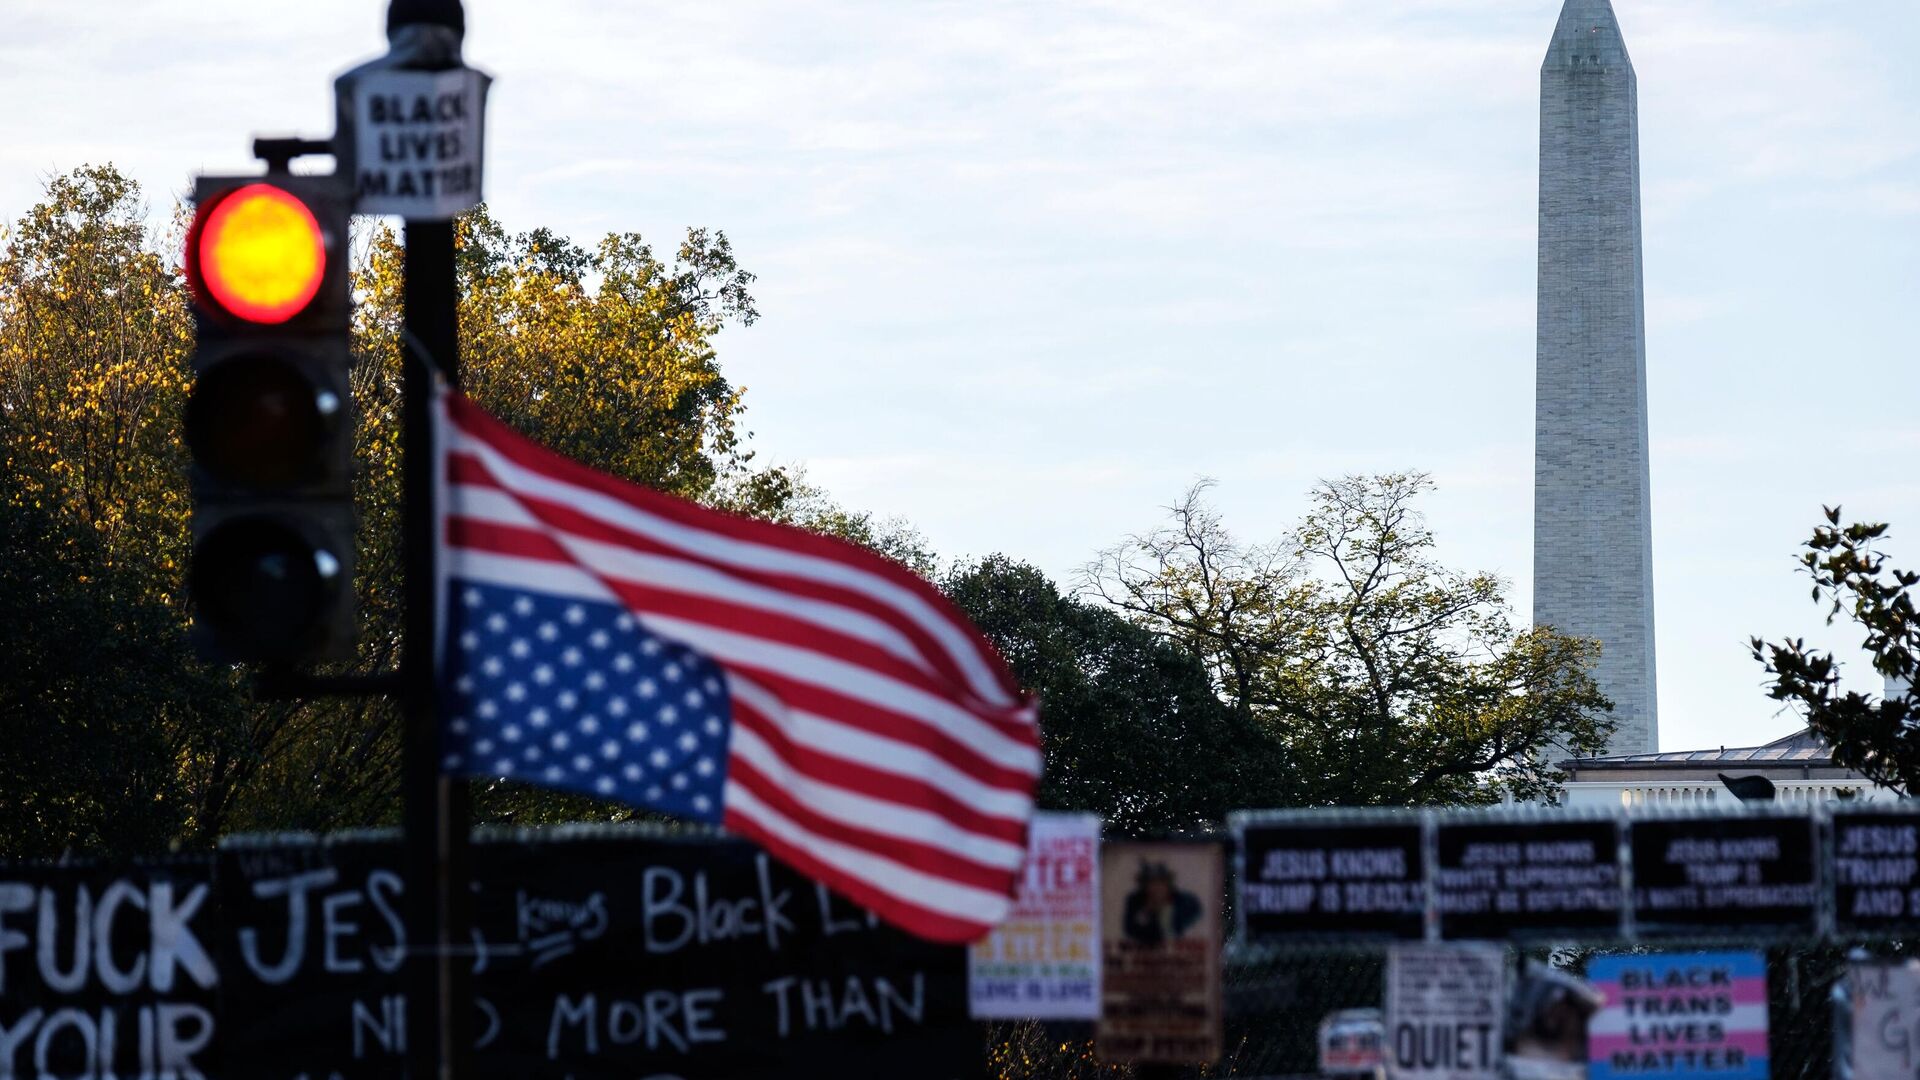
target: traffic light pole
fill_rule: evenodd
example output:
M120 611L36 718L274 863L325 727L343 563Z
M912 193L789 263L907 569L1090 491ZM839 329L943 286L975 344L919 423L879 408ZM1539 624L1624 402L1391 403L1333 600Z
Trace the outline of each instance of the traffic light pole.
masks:
M405 918L409 947L404 968L407 1076L413 1080L451 1080L470 1075L470 918L469 801L467 783L439 770L437 679L435 667L438 625L437 520L433 405L436 376L457 387L459 379L454 231L451 220L405 221L403 301L403 477L402 549L405 589L400 701L404 720L403 791ZM387 16L392 64L434 68L458 66L465 17L459 0L391 0Z
M466 783L439 771L437 686L434 665L437 625L436 519L432 408L435 372L452 385L459 379L453 225L446 221L410 221L406 223L403 298L407 349L426 353L406 359L403 377L403 552L406 594L402 671L405 742L403 770L407 917L411 947L407 964L407 1073L416 1080L445 1080L467 1074L468 966L460 961L467 926L470 810Z

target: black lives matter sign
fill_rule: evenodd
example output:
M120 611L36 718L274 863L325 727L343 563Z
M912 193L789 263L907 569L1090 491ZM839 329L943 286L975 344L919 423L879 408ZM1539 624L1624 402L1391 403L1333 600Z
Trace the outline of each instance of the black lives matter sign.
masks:
M1416 820L1395 823L1307 824L1301 822L1246 824L1241 834L1240 911L1242 931L1250 941L1324 937L1354 937L1409 940L1423 937L1425 902L1422 824Z
M1642 936L1738 932L1755 930L1812 933L1816 926L1817 853L1814 823L1810 817L1698 817L1633 821L1631 825L1631 851L1634 871L1633 912Z
M1843 934L1872 935L1909 932L1920 928L1920 814L1835 811L1832 816L1832 881L1835 927Z
M1609 937L1619 933L1625 901L1619 864L1620 840L1618 825L1612 820L1572 821L1445 823L1437 824L1434 898L1442 938L1451 940L1594 936Z
M742 842L610 837L559 841L477 843L472 1027L476 1076L507 1078L788 1078L910 1075L941 1079L978 1076L983 1046L968 1016L964 947L935 945L894 930ZM337 1075L346 1079L401 1076L406 1003L395 978L403 940L398 845L377 843L228 850L220 857L219 884L226 921L224 1053L231 1075L261 1078Z
M354 76L351 86L354 150L354 207L362 214L394 214L414 220L442 220L477 205L481 201L483 156L483 113L488 77L467 67L444 71L378 70Z

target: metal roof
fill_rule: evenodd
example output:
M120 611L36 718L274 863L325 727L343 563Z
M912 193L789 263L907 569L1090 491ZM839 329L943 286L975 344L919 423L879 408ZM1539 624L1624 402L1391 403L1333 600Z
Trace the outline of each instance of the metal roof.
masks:
M1760 746L1635 754L1604 757L1575 758L1560 763L1561 768L1589 769L1646 766L1685 766L1708 767L1720 764L1787 764L1809 766L1829 766L1833 765L1830 748L1808 728Z

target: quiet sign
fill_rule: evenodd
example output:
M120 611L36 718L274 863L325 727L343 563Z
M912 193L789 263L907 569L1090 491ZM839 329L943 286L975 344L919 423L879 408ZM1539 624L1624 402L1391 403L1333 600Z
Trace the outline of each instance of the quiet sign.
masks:
M368 72L352 80L355 163L355 209L361 214L396 214L412 220L446 219L481 202L483 111L489 77L468 67L444 71L385 70Z

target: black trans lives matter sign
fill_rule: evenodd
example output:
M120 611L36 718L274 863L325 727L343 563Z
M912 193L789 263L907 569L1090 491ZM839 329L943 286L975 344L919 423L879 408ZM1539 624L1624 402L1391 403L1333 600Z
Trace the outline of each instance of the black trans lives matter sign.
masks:
M1909 933L1920 928L1920 813L1884 813L1835 810L1832 815L1832 880L1836 928L1844 935L1872 936Z
M1513 822L1440 823L1436 828L1435 903L1442 937L1449 940L1522 938L1613 937L1619 934L1625 903L1619 863L1620 839L1618 823L1609 819Z
M1257 941L1339 936L1385 939L1418 939L1423 935L1424 873L1421 824L1416 820L1397 823L1310 824L1288 821L1244 824L1241 831L1240 906L1241 925L1248 940Z
M1633 908L1639 934L1680 936L1756 930L1811 934L1816 926L1816 844L1812 817L1794 816L1693 817L1639 820L1630 823L1634 882Z
M121 867L0 865L0 1077L192 1077L217 1074L217 939L210 860L177 860Z
M747 842L603 837L476 844L475 1067L480 1076L527 1078L788 1078L865 1076L972 1077L980 1074L983 1040L967 1015L964 948L931 944L903 934L777 864ZM396 977L401 907L397 844L342 844L223 851L219 880L230 928L224 1042L231 1075L268 1080L300 1076L400 1077L405 1004Z

